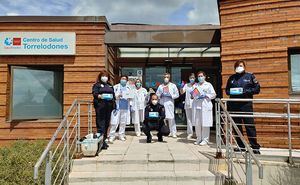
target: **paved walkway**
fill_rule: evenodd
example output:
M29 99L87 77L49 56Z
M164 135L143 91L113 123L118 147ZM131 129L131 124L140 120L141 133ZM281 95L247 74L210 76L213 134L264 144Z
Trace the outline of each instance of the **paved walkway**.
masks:
M165 185L169 184L176 185L208 185L212 184L217 185L218 178L209 171L210 165L210 160L207 155L214 155L215 151L215 148L208 146L193 145L195 139L189 140L186 139L186 134L181 133L178 138L164 137L164 142L157 142L156 132L153 132L153 143L146 143L146 136L137 137L132 135L134 133L129 134L126 141L117 140L106 150L101 151L98 157L92 158L85 158L75 161L73 170L70 176L70 184L76 185L83 184L87 185L90 184L121 185L125 184L129 185L152 185L161 184Z

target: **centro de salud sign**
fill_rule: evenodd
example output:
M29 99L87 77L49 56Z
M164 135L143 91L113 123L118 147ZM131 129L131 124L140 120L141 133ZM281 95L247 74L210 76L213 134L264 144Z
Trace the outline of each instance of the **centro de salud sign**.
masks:
M75 55L76 51L76 34L73 32L0 32L0 55Z

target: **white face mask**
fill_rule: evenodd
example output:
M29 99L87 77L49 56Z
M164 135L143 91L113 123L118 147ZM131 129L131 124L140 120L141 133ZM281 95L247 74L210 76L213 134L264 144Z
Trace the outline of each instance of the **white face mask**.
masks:
M159 100L152 100L152 104L155 105L157 105L158 101Z
M244 67L240 66L238 66L235 70L235 72L240 74L240 73L244 72Z
M168 83L169 82L169 78L164 78L164 83Z
M102 76L101 79L102 82L106 83L108 81L108 77L104 76Z

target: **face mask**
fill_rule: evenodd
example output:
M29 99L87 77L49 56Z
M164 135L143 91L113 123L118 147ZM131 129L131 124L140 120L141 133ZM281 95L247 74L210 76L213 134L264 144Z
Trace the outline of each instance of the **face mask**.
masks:
M164 83L168 84L167 83L169 82L169 78L164 78Z
M193 79L192 77L190 80L189 78L190 83L194 83L195 81L194 77Z
M127 82L127 80L120 80L120 84L123 86L125 86Z
M108 77L104 76L102 76L101 79L102 82L106 83L108 81Z
M155 105L157 105L158 101L159 100L152 100L152 104Z
M244 72L244 67L240 66L236 68L235 72L240 74L240 73Z
M199 83L203 83L205 81L205 77L204 76L202 77L198 77L198 79Z
M141 87L141 83L137 82L136 85L136 87L139 87L137 88Z

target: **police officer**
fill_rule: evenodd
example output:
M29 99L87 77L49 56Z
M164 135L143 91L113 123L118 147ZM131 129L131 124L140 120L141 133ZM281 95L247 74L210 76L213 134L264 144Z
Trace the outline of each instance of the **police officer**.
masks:
M260 85L254 75L245 71L245 66L246 68L245 62L240 60L234 64L234 68L236 73L229 77L226 88L226 94L231 96L229 98L239 98L252 99L254 94L259 94L260 90ZM254 149L253 152L257 154L260 154L259 150L260 146L257 142L256 133L256 129L254 123L254 118L239 118L237 117L232 119L238 124L239 129L243 134L242 121L245 126L249 142L252 148ZM253 106L252 102L228 102L228 110L235 112L239 111L244 112L248 112L253 115ZM237 145L244 151L245 146L239 137L236 137ZM235 151L240 151L240 149L236 148Z
M102 149L107 149L108 145L105 141L107 137L107 133L110 122L111 113L114 108L115 110L115 96L113 87L109 82L110 77L108 72L104 70L99 73L97 80L97 82L93 85L92 92L94 99L93 101L96 114L96 120L97 132L103 135L103 139L104 141L102 147Z
M144 127L143 131L147 137L147 143L151 143L152 137L150 131L152 130L156 130L158 131L157 135L159 143L163 141L163 134L161 133L161 129L164 123L165 115L165 110L164 106L158 103L158 97L155 93L151 96L150 103L146 106L145 110L145 114Z

